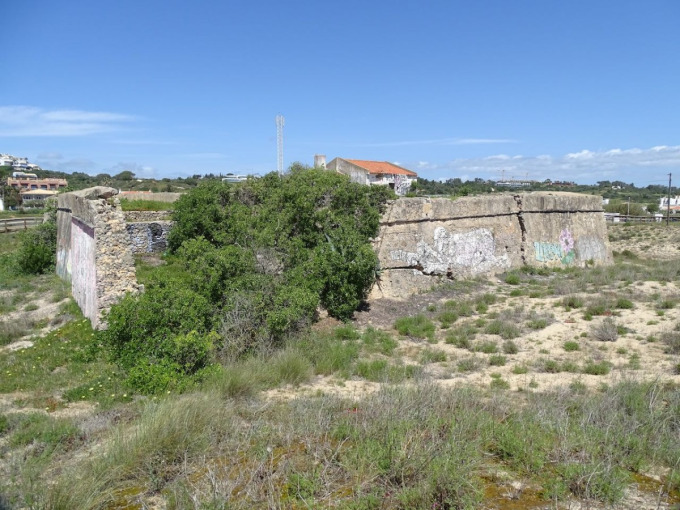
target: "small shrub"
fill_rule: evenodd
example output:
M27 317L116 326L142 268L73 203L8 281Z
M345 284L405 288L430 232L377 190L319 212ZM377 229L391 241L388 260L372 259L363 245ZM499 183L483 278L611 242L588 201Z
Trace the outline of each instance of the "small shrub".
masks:
M492 379L490 383L490 388L496 390L505 390L510 389L510 383L505 380L499 377L492 378Z
M469 325L464 325L453 330L446 336L445 341L447 344L451 344L459 348L467 349L471 349L471 342L476 335L476 329Z
M518 297L524 295L524 291L522 289L516 288L518 289L512 289L510 293L509 292L509 296L514 297Z
M583 374L594 375L608 375L611 369L611 364L605 361L596 362L591 360L584 365L583 370Z
M352 325L347 324L340 326L336 327L333 333L336 338L342 340L358 340L361 336L359 333Z
M492 354L498 352L498 347L496 342L490 341L485 341L476 345L474 349L477 352L481 352L487 354Z
M437 319L440 321L442 328L447 329L450 325L458 320L458 315L455 311L451 310L446 310L438 315Z
M568 296L564 298L561 302L567 312L568 311L580 308L584 306L584 302L580 297L576 296Z
M0 414L0 436L4 435L5 434L10 430L10 426L9 421L6 415L2 414Z
M511 340L506 340L503 344L502 349L505 354L516 354L520 351L519 350L518 346Z
M511 272L506 275L505 280L504 280L506 284L511 285L519 285L521 282L521 278L519 274L515 272Z
M519 364L514 366L511 370L513 374L520 375L528 373L528 368L525 364Z
M486 325L485 332L488 334L495 334L500 336L504 339L511 339L516 338L520 336L520 332L519 328L509 321L495 320Z
M541 371L549 373L558 373L562 371L562 366L558 361L554 360L544 359L546 360L540 360L540 367Z
M368 352L378 352L385 355L392 355L398 344L396 340L394 340L392 336L383 331L375 329L372 327L368 327L364 332L362 336L364 347Z
M420 354L420 360L422 364L445 362L447 359L446 353L444 351L437 349L424 349Z
M272 383L276 384L291 384L296 386L309 380L313 372L312 364L297 350L291 349L282 351L273 357L270 361L271 373L273 377Z
M641 367L641 362L639 354L635 353L634 353L629 357L629 361L627 367L632 370L639 370Z
M580 367L577 363L570 361L566 361L562 363L561 367L562 371L572 373L576 373L580 372Z
M670 299L666 298L668 299L664 299L659 302L658 307L661 310L667 310L672 309L676 306L677 302L675 299Z
M672 355L680 354L680 332L676 331L670 331L662 334L661 340L666 346L665 352L668 354L674 354Z
M591 334L596 340L607 342L613 342L617 340L619 334L616 322L610 317L606 317L605 319L591 327Z
M633 309L634 305L632 301L624 298L620 298L616 300L615 308L620 309Z
M411 317L406 317L400 318L395 321L394 328L403 336L408 336L413 338L432 339L434 338L435 327L433 322L421 314Z
M563 344L563 349L568 352L571 352L576 351L580 349L580 346L578 342L572 341L568 341Z
M482 366L482 360L475 356L470 356L472 357L465 358L458 361L457 365L459 372L473 372L479 370Z
M489 357L489 365L492 366L503 366L507 363L507 358L504 356L500 354L495 354Z
M16 259L19 267L20 271L26 274L42 274L53 270L56 262L56 249L57 227L55 221L50 221L21 233L20 238L20 244Z
M548 324L548 323L547 319L543 318L537 318L527 322L527 326L531 329L537 330L546 328Z
M477 304L478 303L483 303L489 305L494 304L496 303L498 299L496 295L494 294L488 293L484 293L484 294L476 299Z

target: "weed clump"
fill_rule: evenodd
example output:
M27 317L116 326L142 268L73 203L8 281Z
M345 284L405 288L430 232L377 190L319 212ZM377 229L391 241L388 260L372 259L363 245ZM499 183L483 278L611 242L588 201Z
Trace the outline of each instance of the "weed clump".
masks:
M616 341L619 335L619 329L614 319L610 317L607 317L590 328L591 335L597 340L605 342L612 342Z
M415 338L432 340L434 337L435 327L433 322L423 315L417 315L412 317L404 317L400 318L395 321L394 328L398 331L400 335Z

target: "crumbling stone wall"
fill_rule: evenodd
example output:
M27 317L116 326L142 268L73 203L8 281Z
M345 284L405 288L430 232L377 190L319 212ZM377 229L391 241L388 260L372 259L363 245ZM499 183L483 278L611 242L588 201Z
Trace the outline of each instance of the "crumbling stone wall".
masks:
M405 298L416 292L428 289L448 278L454 279L501 272L526 265L537 266L583 266L587 263L608 264L612 261L600 197L571 193L540 193L528 193L464 197L454 200L442 198L403 198L389 204L381 222L380 232L374 243L382 269L379 283L374 287L371 297Z
M169 233L172 228L173 223L170 219L170 211L126 211L124 214L126 222L126 228L130 237L131 247L133 254L142 253L161 253L167 249L167 242Z
M134 262L125 220L115 188L96 187L59 195L57 214L57 272L60 277L71 282L72 294L84 314L92 323L93 327L103 327L102 317L105 312L128 292L136 293L140 290L136 277Z

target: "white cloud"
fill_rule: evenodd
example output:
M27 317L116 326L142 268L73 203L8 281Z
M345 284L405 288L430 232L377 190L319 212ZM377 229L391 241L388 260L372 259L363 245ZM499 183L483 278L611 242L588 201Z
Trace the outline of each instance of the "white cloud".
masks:
M356 147L385 147L406 146L429 145L460 145L483 144L498 144L517 143L517 140L511 139L477 138L444 138L442 139L410 140L371 143L357 144Z
M41 108L28 106L0 106L0 136L4 137L57 136L69 137L74 136L83 136L114 131L121 129L128 123L137 119L133 116L108 112L93 112L77 110L46 110Z
M503 171L506 178L524 178L528 173L528 178L536 180L570 180L582 183L591 183L601 180L621 180L625 182L634 182L639 185L654 182L662 182L666 177L668 172L680 172L680 146L658 146L646 149L635 148L627 149L614 149L594 151L586 149L560 156L541 155L537 156L528 156L501 154L477 158L457 159L444 163L433 163L428 165L427 172L435 178L449 178L467 176L498 179ZM411 163L411 167L418 166ZM430 178L423 173L423 177Z

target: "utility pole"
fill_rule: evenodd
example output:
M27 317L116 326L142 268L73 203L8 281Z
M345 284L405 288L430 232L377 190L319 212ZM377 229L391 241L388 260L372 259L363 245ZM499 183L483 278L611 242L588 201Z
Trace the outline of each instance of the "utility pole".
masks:
M670 214L671 200L671 178L672 174L670 172L669 175L668 195L667 210L667 228L669 225Z
M277 170L280 177L283 173L283 131L285 120L282 115L276 115L277 137Z

